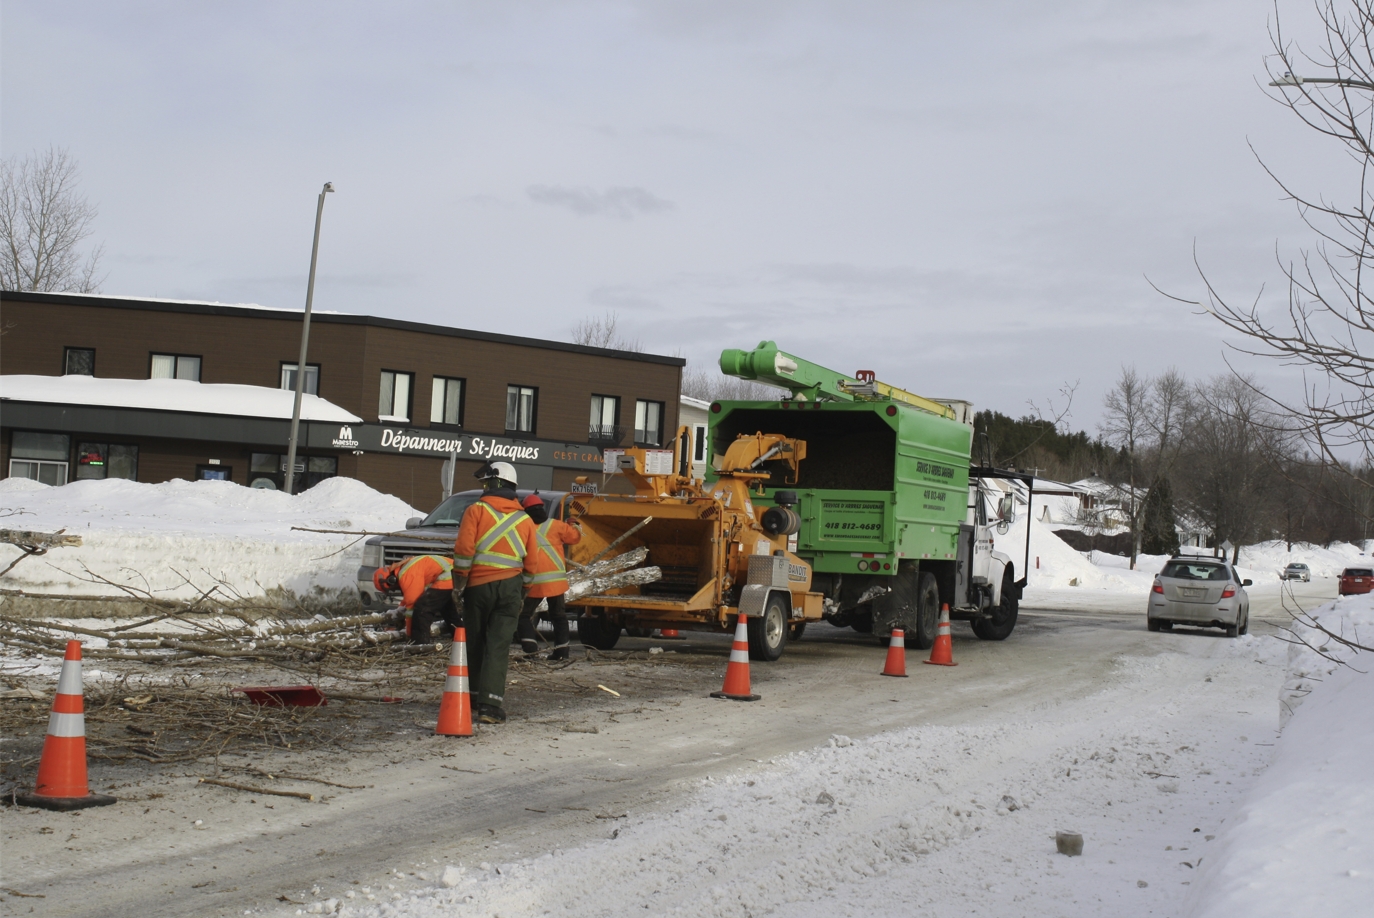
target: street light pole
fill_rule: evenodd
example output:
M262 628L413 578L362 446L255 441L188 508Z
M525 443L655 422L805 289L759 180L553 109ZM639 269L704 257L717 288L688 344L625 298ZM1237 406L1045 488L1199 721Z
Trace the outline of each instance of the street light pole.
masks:
M289 495L293 493L294 470L298 447L299 424L306 372L308 342L322 213L326 194L335 191L332 182L326 182L319 196L315 226L299 355L296 371L294 400L285 473L284 491Z
M1290 86L1300 86L1307 83L1320 84L1332 84L1370 90L1374 90L1374 83L1346 78L1336 78L1304 77L1285 72L1282 77L1270 82L1269 86L1279 87Z

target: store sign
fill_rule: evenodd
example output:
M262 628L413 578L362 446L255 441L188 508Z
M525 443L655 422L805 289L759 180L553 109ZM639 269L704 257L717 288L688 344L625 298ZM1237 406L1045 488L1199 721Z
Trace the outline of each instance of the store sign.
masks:
M356 424L351 426L327 428L329 447L358 450L368 453L429 456L447 458L456 453L459 460L482 461L499 461L600 471L603 462L602 451L596 446L553 441L529 440L398 427L388 425Z

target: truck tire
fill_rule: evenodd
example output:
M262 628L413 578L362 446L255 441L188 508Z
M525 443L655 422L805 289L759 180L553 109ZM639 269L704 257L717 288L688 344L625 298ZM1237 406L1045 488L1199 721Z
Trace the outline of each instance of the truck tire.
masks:
M577 619L578 638L581 643L599 650L610 650L614 648L620 637L622 629L618 623L609 622L602 618L587 615L583 615Z
M775 662L782 654L787 642L789 629L786 604L775 594L771 594L766 603L763 615L747 618L747 628L750 659L765 662Z
M933 573L923 571L919 578L919 587L916 599L916 608L915 625L905 642L907 647L917 649L928 649L933 646L938 628L940 611L940 598L938 582Z
M979 617L971 621L972 630L977 637L983 640L1005 640L1014 631L1019 609L1019 601L1015 595L1015 587L1011 571L1009 568L1004 574L999 604L991 610L991 617Z

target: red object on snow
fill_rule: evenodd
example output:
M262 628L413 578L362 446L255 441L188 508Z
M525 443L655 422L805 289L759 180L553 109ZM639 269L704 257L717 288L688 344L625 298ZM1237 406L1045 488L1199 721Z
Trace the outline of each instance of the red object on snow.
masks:
M316 687L307 685L277 686L243 687L233 688L233 692L242 693L255 704L266 706L295 706L310 707L327 705L327 699Z
M1368 593L1374 590L1374 568L1346 568L1339 577L1338 588L1338 595L1355 595Z

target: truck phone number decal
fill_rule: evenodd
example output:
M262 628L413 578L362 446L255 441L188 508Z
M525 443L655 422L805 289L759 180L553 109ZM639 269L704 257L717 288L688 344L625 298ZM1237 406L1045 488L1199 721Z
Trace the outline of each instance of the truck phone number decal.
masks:
M822 500L821 505L821 539L866 539L881 538L885 515L885 506L882 502L834 500Z

